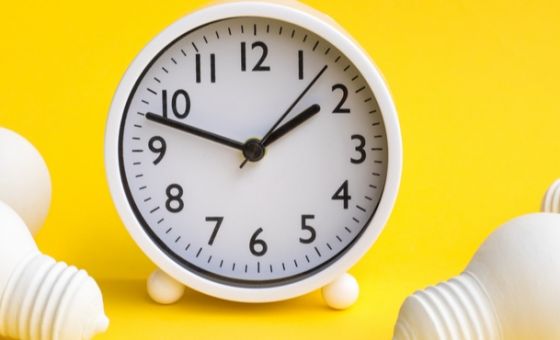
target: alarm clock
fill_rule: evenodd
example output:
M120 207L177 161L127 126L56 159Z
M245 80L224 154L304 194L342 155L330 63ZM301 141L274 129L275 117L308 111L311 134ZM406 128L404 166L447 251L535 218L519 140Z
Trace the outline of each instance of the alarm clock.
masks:
M239 1L212 5L182 18L167 28L144 48L128 68L114 96L106 127L105 146L106 170L112 197L121 218L132 238L158 268L148 283L148 291L157 302L170 303L180 299L184 285L217 298L245 302L266 302L288 299L322 288L327 304L343 309L354 302L358 294L357 282L346 273L373 245L388 219L396 197L401 175L402 152L400 131L395 108L384 80L366 53L330 18L298 2Z

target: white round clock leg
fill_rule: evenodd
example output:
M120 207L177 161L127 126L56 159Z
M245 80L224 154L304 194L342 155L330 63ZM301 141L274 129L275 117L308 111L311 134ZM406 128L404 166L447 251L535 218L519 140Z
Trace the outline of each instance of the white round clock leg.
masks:
M351 275L345 272L344 274L326 286L322 288L322 295L325 302L331 308L340 310L345 309L354 304L358 297L359 293L359 286L355 278Z
M157 268L150 276L147 281L147 290L150 297L156 302L162 304L171 304L176 302L183 296L185 288L184 285L179 282L162 271Z

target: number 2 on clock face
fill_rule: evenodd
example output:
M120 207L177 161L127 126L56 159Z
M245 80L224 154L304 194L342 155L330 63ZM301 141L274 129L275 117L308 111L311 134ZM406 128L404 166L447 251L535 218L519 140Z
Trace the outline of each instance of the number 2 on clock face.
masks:
M152 240L184 268L215 281L247 286L284 284L315 273L327 267L348 250L366 229L380 201L387 173L387 140L378 105L372 90L353 63L340 51L327 41L300 27L276 20L250 17L239 17L214 22L184 34L159 53L142 73L129 97L121 123L119 141L119 160L123 185L136 217Z

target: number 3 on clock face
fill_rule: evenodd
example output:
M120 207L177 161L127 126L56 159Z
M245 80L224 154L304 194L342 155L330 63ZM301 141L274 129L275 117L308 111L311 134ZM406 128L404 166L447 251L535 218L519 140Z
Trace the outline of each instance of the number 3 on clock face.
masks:
M298 10L266 3L260 5L241 3L212 9L172 26L142 52L126 75L115 98L108 124L106 148L109 179L114 199L129 231L142 248L159 266L187 284L212 295L243 301L268 301L297 295L323 284L355 262L371 245L380 231L393 203L400 175L400 138L395 112L381 78L361 51L333 27ZM249 15L258 6L260 16Z

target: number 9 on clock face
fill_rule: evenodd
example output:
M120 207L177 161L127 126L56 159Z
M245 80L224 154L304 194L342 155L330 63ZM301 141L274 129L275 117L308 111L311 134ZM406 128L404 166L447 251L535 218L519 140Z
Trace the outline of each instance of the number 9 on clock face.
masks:
M303 282L309 283L304 287L260 300L271 300L299 294L345 270L365 252L379 233L393 203L400 174L400 137L393 107L383 82L366 56L339 32L325 35L335 29L325 22L300 13L287 19L282 6L264 4L259 16L251 15L246 4L225 6L171 26L142 52L126 75L115 98L108 124L106 148L109 179L114 199L128 229L144 251L160 266L185 283L210 294L231 299L252 300L231 292L281 288Z

